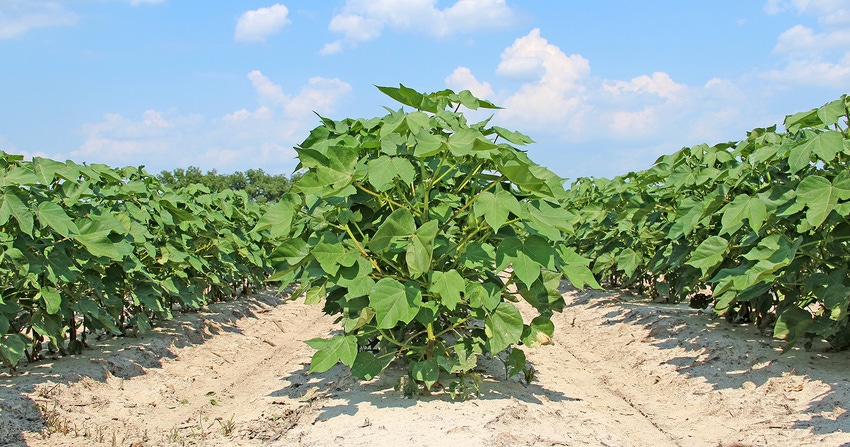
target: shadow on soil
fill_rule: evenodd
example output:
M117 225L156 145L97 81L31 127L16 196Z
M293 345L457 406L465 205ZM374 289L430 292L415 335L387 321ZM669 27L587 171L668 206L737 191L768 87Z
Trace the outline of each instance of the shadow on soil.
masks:
M303 366L301 370L292 372L281 380L289 384L271 394L270 397L288 397L306 403L316 400L326 401L332 398L342 399L345 403L333 404L321 404L317 420L325 420L341 415L353 416L357 414L359 405L364 404L377 408L407 408L415 406L420 402L444 401L461 403L461 400L453 400L447 389L448 383L436 384L431 394L421 390L419 395L408 397L396 389L400 379L407 374L407 366L397 361L391 365L376 378L370 381L361 381L351 376L349 369L338 364L325 373L308 375L309 364ZM479 357L479 367L475 370L483 376L483 382L480 388L480 395L471 395L469 401L473 402L478 399L489 400L508 400L513 399L530 404L542 404L546 401L556 402L581 400L556 391L548 390L537 382L527 385L515 377L505 380L503 363L495 358Z
M23 432L42 433L67 429L51 417L51 405L55 406L56 398L51 396L60 385L69 385L86 378L105 383L110 378L128 379L144 374L146 369L162 367L162 359L175 359L172 348L180 348L203 343L208 339L223 332L240 332L235 324L239 319L252 318L284 302L286 296L269 289L249 296L211 304L206 308L199 311L183 312L171 320L163 322L152 331L138 336L114 337L110 336L89 341L87 347L81 354L62 357L50 356L30 364L20 365L15 373L0 372L0 447L25 446ZM62 374L53 369L55 362L62 362L62 371L73 371Z
M826 342L814 343L812 349L807 351L801 346L796 346L783 353L784 341L772 337L770 328L765 335L753 324L732 324L708 311L690 308L687 304L660 304L651 302L648 298L625 293L616 293L601 291L579 291L567 285L564 291L573 291L574 300L567 303L567 308L611 308L604 316L603 325L629 325L635 328L634 334L645 334L644 342L663 350L682 348L687 354L674 356L665 363L674 366L681 375L703 379L716 390L762 387L773 379L788 376L801 376L827 385L830 389L812 402L804 412L811 415L811 420L798 422L789 428L806 430L815 435L832 433L837 424L839 431L850 432L850 410L846 403L850 396L850 378L846 373L850 368L850 351L833 351ZM833 413L829 418L832 428L826 428L824 413ZM761 374L753 374L757 369Z

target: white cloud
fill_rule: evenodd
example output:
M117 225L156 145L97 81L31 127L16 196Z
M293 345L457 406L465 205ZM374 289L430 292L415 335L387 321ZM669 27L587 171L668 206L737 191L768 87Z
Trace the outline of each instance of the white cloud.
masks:
M507 97L503 102L504 110L499 113L506 119L520 121L536 127L544 127L555 122L560 123L571 129L581 125L586 102L586 92L590 71L589 61L581 56L574 54L569 56L540 36L540 29L534 29L528 35L518 39L501 54L501 62L495 72L506 77L528 79L517 92Z
M5 0L0 3L0 39L6 39L22 35L32 29L75 24L78 18L76 14L65 9L60 1L9 0Z
M234 35L234 39L239 42L252 43L263 42L270 36L278 32L286 25L291 22L287 17L289 11L286 6L280 4L276 4L271 6L254 10L250 10L241 15L237 21Z
M667 73L659 72L655 72L652 76L642 75L632 79L631 81L616 81L603 85L604 89L615 96L626 93L647 93L654 94L660 97L669 99L675 97L676 93L682 90L683 86L674 82Z
M271 172L291 171L296 163L292 148L304 138L317 121L312 110L328 115L351 90L351 85L338 79L312 78L295 94L287 94L283 88L258 71L251 71L247 77L254 85L259 105L254 111L244 108L211 120L199 115L181 115L174 111L146 110L138 120L117 114L106 114L102 121L85 124L81 131L85 139L84 143L70 154L72 158L89 162L102 162L113 166L148 165L150 172L190 165L227 172L259 167Z
M825 25L837 25L850 23L850 5L844 0L768 0L764 7L766 13L773 15L789 11L794 11L805 14L809 14L818 16L819 22Z
M546 166L560 166L559 173L568 176L602 172L609 176L649 167L658 156L675 151L686 145L718 142L744 136L747 129L765 124L757 106L749 101L748 90L729 80L713 78L700 85L691 86L678 82L667 73L655 72L626 80L592 77L590 61L579 54L570 54L543 37L538 29L534 29L505 49L495 73L499 77L520 82L516 88L495 92L491 101L505 108L497 111L494 120L499 125L531 135L539 144L529 147L532 158ZM449 87L475 86L479 84L492 89L489 83L481 83L469 69L461 66L445 79ZM754 124L747 123L743 118L755 120Z
M800 24L793 26L778 36L773 53L782 58L779 67L765 71L761 77L781 85L820 86L843 88L850 83L850 15L850 4L845 0L769 0L763 9L769 14L795 12L801 15L812 15L818 17L819 30Z
M135 6L146 4L161 4L165 3L166 0L130 0L130 5Z
M329 23L329 31L344 35L343 39L325 45L320 54L331 54L339 52L345 47L353 47L360 43L378 38L385 27L404 32L414 32L437 37L510 27L517 21L517 14L505 4L505 0L458 0L450 6L440 10L436 5L437 0L347 0L340 13L335 15Z
M493 96L494 92L491 86L488 82L479 82L467 67L458 67L450 75L445 78L445 83L447 87L456 91L469 90L475 96L480 99L485 99Z

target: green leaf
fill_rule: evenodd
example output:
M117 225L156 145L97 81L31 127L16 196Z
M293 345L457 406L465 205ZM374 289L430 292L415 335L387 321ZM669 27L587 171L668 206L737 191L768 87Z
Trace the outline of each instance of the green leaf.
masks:
M498 136L506 140L511 143L519 145L524 145L534 143L534 141L528 136L518 132L513 131L497 126L492 126L493 130L495 131Z
M805 143L813 154L817 155L821 160L827 163L831 162L838 153L842 152L844 145L844 138L841 132L837 131L828 131L819 134Z
M415 141L414 156L421 158L429 157L442 151L447 141L442 136L431 134L428 130L422 129L415 135L414 140Z
M399 178L405 183L409 185L412 183L415 176L415 171L413 165L405 158L384 155L368 162L368 180L379 192L392 186L391 183L395 178Z
M426 96L416 91L401 84L400 83L398 88L392 87L376 86L380 91L402 104L410 106L419 110L435 113L438 111L437 107L437 103Z
M395 327L400 322L407 324L416 316L422 303L422 296L418 286L414 284L408 284L404 285L395 279L386 277L379 280L373 287L369 296L370 305L376 312L377 326L382 329L389 329Z
M251 232L257 232L268 229L272 238L276 239L290 233L292 221L295 213L294 203L290 200L281 200L276 203L268 206L265 213L257 222Z
M55 287L48 286L41 288L38 294L43 300L45 304L45 308L48 314L56 314L60 310L62 302L62 298L59 292Z
M817 109L817 115L824 125L829 126L839 123L839 119L845 117L847 113L844 99L837 99L839 100L832 101Z
M485 333L488 338L487 343L489 352L493 355L497 354L520 340L523 332L523 325L522 316L518 309L511 303L502 301L496 308L485 320Z
M439 226L439 222L435 220L431 220L421 225L412 236L406 251L406 259L408 270L412 278L416 278L425 274L431 270L431 263L433 255L434 243Z
M554 335L554 324L548 316L541 315L534 318L529 326L523 331L522 340L523 344L531 348L535 348L544 345L548 345L552 343L552 338Z
M729 242L724 238L717 236L710 236L701 243L697 247L692 254L687 264L700 269L704 276L712 269L721 263L728 247Z
M774 336L778 338L784 338L788 344L787 348L789 347L801 337L805 335L808 328L813 322L812 316L807 310L792 305L779 313L774 329Z
M118 243L112 241L109 237L111 231L105 230L86 234L72 235L72 239L83 245L88 252L95 256L105 257L112 260L121 261L126 256L132 253L132 247L127 242L123 240Z
M752 230L758 232L761 228L767 218L767 209L764 201L757 197L750 197L745 194L740 194L731 202L724 207L721 219L722 228L719 234L732 234L742 226L746 218L749 225Z
M435 294L440 297L440 303L453 312L457 305L461 300L461 293L465 290L466 284L463 278L454 268L446 272L437 271L431 272L430 283L428 291Z
M524 352L519 348L514 347L510 351L508 355L505 363L507 370L507 376L511 377L524 371L526 366L526 357Z
M483 216L488 225L496 232L506 223L510 212L519 217L522 213L521 206L514 195L505 190L501 190L494 194L486 191L481 193L473 205L473 210L475 217L479 217Z
M482 133L479 130L470 128L463 128L455 131L449 138L447 142L447 146L453 156L462 157L470 154L472 151L477 139L483 137Z
M0 338L0 359L13 367L17 365L22 358L24 358L28 341L22 334L12 334L7 336Z
M497 270L504 270L508 265L512 265L515 273L522 283L529 286L539 277L541 268L546 268L554 271L554 253L550 244L547 240L539 236L531 235L524 242L515 237L506 238L497 248L496 253Z
M796 192L798 200L803 202L807 206L806 219L811 226L816 228L822 224L833 209L837 203L839 198L846 199L850 194L850 190L837 188L826 178L816 175L811 175L804 178L797 187Z
M338 362L340 362L347 366L352 366L357 356L357 338L352 335L347 335L339 334L329 339L316 338L304 342L317 351L312 357L311 366L308 373L319 373L327 371L331 368Z
M367 245L373 252L382 252L388 249L392 241L397 238L408 238L415 230L415 223L412 215L408 209L400 208L392 212L380 226L372 238Z
M355 377L364 380L370 380L382 372L390 363L394 356L388 356L384 357L388 361L382 361L371 352L362 351L357 353L354 363L351 368L351 374Z
M27 198L15 187L6 187L0 195L0 200L2 200L2 204L0 204L0 225L5 224L8 220L10 216L15 218L22 233L32 236L34 223L33 216L26 204Z
M41 202L37 208L36 215L43 228L49 226L62 236L67 237L72 233L78 233L79 230L73 220L68 216L63 208L53 202Z
M348 248L341 242L328 243L322 240L313 248L311 252L315 258L326 272L331 275L335 275L341 266L350 267L354 265L359 257L359 252L355 249Z
M415 362L411 364L410 369L411 374L414 379L425 384L426 389L430 390L430 389L439 379L439 367L437 363L437 359L433 357L427 360Z

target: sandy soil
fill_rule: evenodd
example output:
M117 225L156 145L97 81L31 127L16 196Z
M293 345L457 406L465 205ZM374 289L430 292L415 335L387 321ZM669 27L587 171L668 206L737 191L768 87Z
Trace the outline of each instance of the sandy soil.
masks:
M444 393L407 399L393 389L402 371L395 367L371 382L357 382L340 365L323 374L306 375L312 351L303 340L330 334L337 327L319 308L266 293L245 300L214 305L209 312L182 315L146 336L100 341L80 355L21 367L17 375L0 374L0 446L254 446L258 445L343 446L449 446L815 446L850 445L850 352L832 352L820 344L808 353L798 348L781 356L779 342L760 335L754 327L733 325L686 306L657 305L627 294L567 291L568 308L556 317L554 345L526 351L537 377L528 387L518 379L504 380L502 365L493 359L481 361L486 379L479 398L457 403Z

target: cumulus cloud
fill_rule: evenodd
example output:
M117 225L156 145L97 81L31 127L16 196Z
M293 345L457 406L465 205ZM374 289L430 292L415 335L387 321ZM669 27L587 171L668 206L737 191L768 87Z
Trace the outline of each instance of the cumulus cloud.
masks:
M338 53L347 47L353 47L360 43L378 38L385 27L404 32L414 32L437 37L510 27L517 21L517 14L505 4L505 0L458 0L451 6L441 9L436 6L436 0L347 0L340 13L335 15L329 23L329 31L345 36L343 38L325 45L319 53L324 54Z
M817 16L819 29L815 29L801 24L795 25L779 35L773 53L782 59L780 67L766 71L763 76L771 81L784 84L839 87L850 83L850 8L850 4L843 0L768 0L764 9L769 14L792 12L803 15Z
M271 6L248 11L242 14L238 19L234 34L234 39L239 42L250 43L264 42L269 37L277 33L286 25L291 21L287 18L289 10L286 6L280 4L276 4Z
M6 39L23 35L32 29L65 25L74 25L78 19L78 15L65 9L62 3L58 1L7 0L0 2L0 39Z
M485 99L493 96L494 92L491 86L488 82L479 82L467 67L458 67L450 75L445 78L445 82L446 86L455 91L469 90L475 96L481 99Z
M571 54L542 36L538 28L525 35L518 38L503 51L494 75L518 83L515 88L492 93L492 101L505 108L496 112L494 123L529 134L540 144L529 147L535 160L546 166L558 166L561 175L617 175L633 170L648 168L658 156L678 150L684 145L724 141L733 136L742 136L745 130L764 124L761 120L747 128L741 117L757 118L742 89L727 79L712 78L703 85L691 86L678 82L665 72L656 72L627 79L603 79L592 75L590 61L579 54ZM467 67L458 67L446 79L447 86L454 88L486 87L492 91L489 83L482 83ZM547 148L543 153L536 152L538 146Z
M590 65L588 60L577 54L567 55L558 47L549 43L545 38L541 37L539 29L533 29L529 34L516 40L510 47L503 51L496 73L510 78L527 80L519 90L506 98L502 103L506 110L500 113L507 119L524 122L537 127L543 127L556 122L570 128L580 126L587 99L586 92L590 71Z
M256 91L258 106L253 110L243 108L216 118L207 118L200 115L182 115L173 110L166 111L146 110L137 119L117 114L106 114L101 121L85 124L81 131L85 139L84 143L69 155L75 159L105 163L115 166L134 165L147 165L150 172L190 165L227 172L260 167L270 172L289 172L296 164L293 146L299 143L316 122L313 110L323 114L330 114L351 89L351 85L338 79L312 78L294 94L290 94L259 71L252 71L247 76Z

